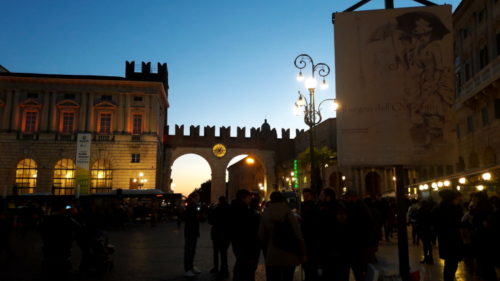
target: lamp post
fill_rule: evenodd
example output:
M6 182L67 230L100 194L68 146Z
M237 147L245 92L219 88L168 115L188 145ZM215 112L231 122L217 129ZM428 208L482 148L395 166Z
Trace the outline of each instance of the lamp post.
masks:
M328 85L325 78L330 72L330 67L324 63L319 63L315 64L312 58L307 54L300 54L295 59L294 63L299 72L297 79L300 82L304 81L305 86L309 92L309 99L298 91L299 96L295 104L295 110L297 114L303 109L305 124L309 126L309 146L311 169L310 186L316 194L322 189L319 167L315 160L314 149L314 127L322 121L321 106L325 101L332 101L333 110L337 109L338 105L334 99L325 99L319 103L318 107L316 107L315 94L316 88L318 83L315 77L315 73L322 78L321 89L327 89ZM306 78L302 72L307 66L311 66L311 76Z

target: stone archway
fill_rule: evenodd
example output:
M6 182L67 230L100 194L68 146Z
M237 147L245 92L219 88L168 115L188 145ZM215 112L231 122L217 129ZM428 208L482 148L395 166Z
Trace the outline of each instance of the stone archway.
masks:
M218 158L213 155L211 147L176 147L167 150L166 157L167 166L165 179L166 184L165 189L170 191L171 166L176 159L186 154L197 154L207 161L212 171L211 180L211 201L216 202L219 196L225 195L226 185L226 169L231 159L239 155L246 154L256 158L264 167L266 181L264 184L264 190L269 191L274 190L276 185L276 180L274 168L275 166L275 152L273 151L245 148L228 148L226 155L222 158Z

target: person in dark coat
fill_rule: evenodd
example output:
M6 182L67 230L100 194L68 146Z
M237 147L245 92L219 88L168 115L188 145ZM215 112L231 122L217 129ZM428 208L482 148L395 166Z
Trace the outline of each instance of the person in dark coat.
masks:
M301 204L301 228L304 239L306 249L306 253L307 259L302 266L304 271L305 277L305 281L314 281L318 279L317 272L317 255L315 251L316 248L315 243L317 238L317 234L314 227L315 219L317 212L317 206L314 193L312 189L308 188L304 188L302 191L303 200L304 200Z
M470 215L472 218L472 246L473 252L476 258L477 270L478 275L485 281L496 281L498 280L496 275L494 262L495 260L495 252L492 250L498 237L493 235L494 233L490 222L495 210L493 204L489 201L487 193L484 191L475 193L470 209Z
M12 214L8 211L7 206L7 202L1 199L0 200L0 255L5 251L8 257L13 257L15 256L10 244L11 244L11 235L13 228L13 218Z
M196 250L197 240L200 237L199 224L198 206L199 200L199 193L193 192L188 196L187 201L187 206L185 212L185 220L184 235L185 239L184 258L184 269L186 277L192 277L201 272L194 267L194 259Z
M209 272L217 274L218 279L226 279L229 275L227 253L230 243L230 220L231 210L230 206L227 202L226 197L220 195L218 204L209 212L208 221L212 226L211 231L211 237L213 244L213 250L214 268Z
M260 243L258 235L259 218L254 211L249 208L252 197L250 192L245 189L237 190L236 199L231 202L231 240L233 252L236 258L236 260L233 272L233 281L254 281L260 253Z
M73 235L79 231L80 225L68 215L64 202L56 202L53 204L51 214L45 217L40 227L43 245L42 250L43 257L42 262L42 280L61 281L71 280L70 273L72 265L70 259L73 240Z
M428 200L422 200L421 205L417 212L415 220L416 230L421 241L422 241L424 258L421 262L423 264L427 264L431 265L434 264L433 254L432 250L433 228L432 210L433 206Z
M434 209L432 213L434 224L434 228L436 232L438 240L440 258L444 260L443 277L443 281L454 281L459 262L463 257L463 242L461 234L461 221L463 214L459 199L461 198L457 191L444 189L438 193L442 200Z
M375 219L369 210L367 206L358 196L355 192L350 191L345 196L344 200L347 211L347 230L348 238L347 242L349 246L349 256L348 256L350 267L352 270L356 281L365 281L368 264L372 260L375 255L378 239Z
M293 281L295 267L303 261L305 252L305 247L298 220L295 214L291 212L290 208L285 202L284 196L278 191L273 191L270 196L270 202L264 211L261 222L259 231L259 235L264 247L264 253L266 268L266 281Z
M318 264L322 272L322 279L326 280L345 281L349 280L349 268L350 266L348 257L349 255L349 244L346 242L349 241L347 222L347 211L344 205L340 202L336 200L334 189L327 188L322 190L320 194L315 226L317 235L316 252L318 256Z

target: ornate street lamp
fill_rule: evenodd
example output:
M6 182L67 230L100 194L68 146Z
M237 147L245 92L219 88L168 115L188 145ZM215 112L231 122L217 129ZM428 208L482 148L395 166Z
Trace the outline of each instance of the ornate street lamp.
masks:
M327 89L328 85L325 78L330 72L330 67L324 63L315 64L312 58L306 54L301 54L296 57L294 63L299 72L297 80L304 83L309 92L309 99L298 91L299 96L295 104L295 113L301 113L303 110L305 124L309 126L309 146L311 167L310 186L316 194L321 190L320 168L315 160L314 151L314 135L313 131L314 127L322 121L321 106L323 103L328 101L332 102L332 109L337 111L338 105L335 99L325 99L319 103L318 107L316 107L315 97L315 93L318 82L315 77L315 74L319 75L322 79L320 87L322 89ZM302 71L308 66L311 66L311 76L305 77Z

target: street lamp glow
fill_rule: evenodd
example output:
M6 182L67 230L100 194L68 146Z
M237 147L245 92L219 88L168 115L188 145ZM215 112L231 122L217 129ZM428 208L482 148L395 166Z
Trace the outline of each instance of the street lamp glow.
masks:
M444 182L444 186L448 187L449 185L450 187L451 183L449 180L445 180Z
M458 185L456 188L459 192L461 190L461 186Z
M143 171L142 173L141 171L139 174L139 177L143 177L144 175Z
M437 183L438 187L443 187L443 183L444 182L440 181Z
M293 108L293 114L297 116L301 115L302 113L302 111L300 107L296 104L295 104Z
M302 82L304 79L304 77L301 71L300 71L296 78L298 82Z
M245 161L246 161L247 164L251 165L255 163L255 159L251 158L252 157L247 157Z
M322 84L321 82L320 88L324 90L328 88L329 86L325 79L323 79Z
M436 190L438 187L437 183L435 182L434 181L431 185L432 188Z
M340 106L339 103L338 104L336 100L334 100L332 104L332 109L333 111L337 111L338 110Z
M491 173L487 172L482 174L482 179L486 181L487 181L491 180L492 176Z
M429 187L428 184L424 184L424 186L423 184L424 190L428 190Z
M462 178L459 178L458 182L461 184L465 184L467 181L465 177L460 177Z
M346 176L342 176L342 180L346 181L344 180L346 180Z
M315 89L317 86L317 80L313 77L308 77L305 81L305 85L307 89Z
M422 191L424 190L424 186L423 185L419 185L419 190Z
M484 190L484 186L482 185L477 185L476 188L478 191L483 191Z
M396 181L396 177L394 175L392 178L393 181Z
M297 107L301 107L305 105L306 102L304 97L301 95L299 95L299 98L297 100L295 104Z

